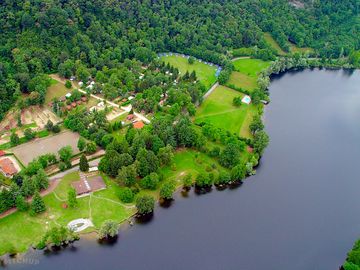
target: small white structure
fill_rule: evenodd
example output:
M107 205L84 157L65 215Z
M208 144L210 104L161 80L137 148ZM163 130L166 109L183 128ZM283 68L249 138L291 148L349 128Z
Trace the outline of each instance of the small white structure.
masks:
M81 82L78 83L81 88L83 86L83 82L79 81Z
M132 96L131 96L127 99L130 100L132 100L136 97Z
M70 98L72 94L71 93L67 93L65 96L66 98Z
M89 172L97 172L98 171L98 167L94 166L96 167L91 167L89 168Z
M74 232L80 232L88 228L88 227L92 227L94 226L91 220L87 219L83 219L81 218L72 221L68 223L67 227Z
M247 95L246 95L242 98L241 102L242 100L242 103L248 104L248 106L251 102L251 97Z

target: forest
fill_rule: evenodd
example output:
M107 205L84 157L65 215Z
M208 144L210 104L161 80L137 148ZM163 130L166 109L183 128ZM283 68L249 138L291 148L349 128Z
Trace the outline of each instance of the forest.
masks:
M332 1L303 1L303 7L295 7L284 0L221 0L209 1L199 0L127 1L110 0L104 1L49 0L45 1L35 0L3 0L0 6L0 22L2 26L0 34L0 119L18 100L20 96L27 96L23 106L43 103L49 82L44 75L53 72L59 72L65 76L76 75L80 78L91 75L95 77L97 71L115 68L127 59L136 59L146 64L151 62L158 52L171 51L188 54L222 65L232 49L255 46L263 50L270 49L264 38L264 33L269 31L284 51L289 51L289 44L294 44L300 47L312 47L320 57L334 58L351 55L354 62L358 61L355 53L360 47L360 22L358 18L360 3L356 0Z

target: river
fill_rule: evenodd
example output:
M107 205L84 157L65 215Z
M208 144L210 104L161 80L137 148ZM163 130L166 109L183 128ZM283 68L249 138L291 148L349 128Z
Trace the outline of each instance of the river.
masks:
M250 178L239 188L212 192L205 195L196 195L191 192L189 198L178 198L170 208L158 208L152 221L145 225L137 225L121 231L117 243L108 246L100 245L96 241L83 239L64 251L43 255L43 251L31 252L24 256L24 260L9 266L9 269L97 269L156 270L160 269L215 270L221 269L232 270L337 270L344 260L353 243L360 235L360 71L342 71L306 70L299 72L289 72L273 80L270 89L272 103L267 106L265 116L266 128L271 138L271 142L262 159L257 175Z

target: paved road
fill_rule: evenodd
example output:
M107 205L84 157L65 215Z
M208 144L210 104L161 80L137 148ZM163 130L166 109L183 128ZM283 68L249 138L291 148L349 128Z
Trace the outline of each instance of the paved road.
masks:
M79 165L73 167L68 170L61 172L58 173L50 177L49 178L50 182L51 181L62 178L63 177L67 174L71 172L74 172L79 170ZM89 162L90 167L98 166L99 162L101 158L102 157L95 159Z

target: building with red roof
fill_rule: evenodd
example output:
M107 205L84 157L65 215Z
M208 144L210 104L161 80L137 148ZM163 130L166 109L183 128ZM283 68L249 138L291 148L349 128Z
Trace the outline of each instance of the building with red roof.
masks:
M139 122L135 122L133 125L134 128L137 129L142 129L144 127L144 123L141 121L137 121Z
M2 150L0 150L0 157L4 156L6 153Z
M11 177L17 173L18 172L13 163L9 158L5 158L0 160L0 171L7 177Z

